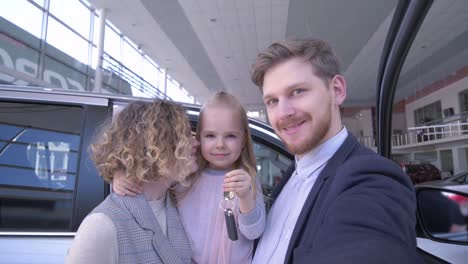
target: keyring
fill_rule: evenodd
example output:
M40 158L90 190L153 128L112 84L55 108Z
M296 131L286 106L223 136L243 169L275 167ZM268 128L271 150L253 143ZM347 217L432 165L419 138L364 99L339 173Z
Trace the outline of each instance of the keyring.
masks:
M234 208L234 200L229 200L223 199L220 204L220 209L224 211L227 209L231 209ZM230 205L229 207L227 206Z

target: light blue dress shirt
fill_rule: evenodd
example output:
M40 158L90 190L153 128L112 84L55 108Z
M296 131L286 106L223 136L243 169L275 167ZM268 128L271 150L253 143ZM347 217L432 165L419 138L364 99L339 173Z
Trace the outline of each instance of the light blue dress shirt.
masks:
M280 194L274 203L267 217L267 221L264 233L261 238L255 253L253 261L254 264L275 263L284 263L288 247L297 221L306 200L317 178L329 160L343 143L348 135L347 129L343 127L340 132L305 155L299 161L296 156L296 169L282 190Z

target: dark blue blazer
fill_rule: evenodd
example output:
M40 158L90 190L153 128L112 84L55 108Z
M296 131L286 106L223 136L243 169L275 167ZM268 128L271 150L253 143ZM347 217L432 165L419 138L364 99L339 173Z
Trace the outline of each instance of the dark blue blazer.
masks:
M415 232L416 218L416 205L413 187L409 178L396 163L382 157L371 150L359 144L355 137L350 135L329 161L317 179L306 200L298 219L290 241L286 256L285 263L422 263L416 251L416 236ZM295 169L294 163L287 171L273 194L273 198L277 197Z

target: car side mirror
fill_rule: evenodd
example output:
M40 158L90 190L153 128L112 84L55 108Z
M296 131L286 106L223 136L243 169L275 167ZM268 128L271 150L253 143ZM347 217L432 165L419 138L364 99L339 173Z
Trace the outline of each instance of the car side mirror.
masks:
M418 219L421 227L426 236L433 240L441 242L457 244L468 244L468 193L446 188L427 187L417 187L416 191L417 201L417 208ZM468 185L466 189L468 190Z

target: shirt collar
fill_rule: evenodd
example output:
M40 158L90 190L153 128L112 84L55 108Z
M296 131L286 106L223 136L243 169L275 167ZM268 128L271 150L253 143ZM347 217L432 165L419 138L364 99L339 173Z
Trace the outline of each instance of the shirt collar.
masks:
M203 172L208 175L213 176L223 176L223 178L225 174L231 170L227 170L217 169L209 168L207 167Z
M334 136L321 144L306 154L299 160L295 156L296 164L296 172L301 178L305 178L310 176L317 169L322 166L331 158L346 139L348 137L348 133L347 129L343 126L339 133Z

